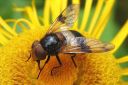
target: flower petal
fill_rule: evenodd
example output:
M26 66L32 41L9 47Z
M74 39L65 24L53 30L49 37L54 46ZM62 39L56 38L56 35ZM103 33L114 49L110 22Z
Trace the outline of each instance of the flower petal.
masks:
M128 68L122 69L122 72L121 72L123 76L126 75L128 76Z
M96 24L96 22L98 18L102 8L104 0L98 0L96 7L95 12L91 21L91 22L88 32L91 34Z
M3 38L5 36L10 39L13 37L13 36L6 31L2 28L0 28L0 33L4 35ZM2 40L1 37L0 39Z
M0 17L0 24L5 30L6 28L6 31L10 33L14 36L16 36L18 34L14 31L13 31L11 27Z
M1 38L0 43L1 45L5 45L8 41L7 37L6 39L5 37L5 35L4 37L1 33L0 36L0 40Z
M52 21L54 21L60 13L61 11L61 0L51 0L50 3L51 12L52 16Z
M128 20L127 20L124 25L119 32L111 42L112 43L115 45L115 49L111 52L115 52L120 46L128 35Z
M31 23L27 20L23 18L22 18L20 19L19 19L15 21L13 26L13 30L16 30L16 27L18 23L21 27L23 31L24 29L24 31L29 27L29 29L33 29L35 26L31 24L33 23ZM23 25L22 22L26 23L27 26L28 24L28 27Z
M77 20L74 24L72 28L72 30L74 30L78 29L78 18ZM72 0L72 4L80 4L80 0Z
M110 13L111 15L112 8L114 5L115 0L105 0L105 6L100 16L96 26L94 29L93 33L92 34L93 37L99 38L101 36L97 35L98 34L100 34L101 35L103 31L105 28L104 27L106 24L106 19L109 19ZM100 30L102 31L99 31Z
M40 26L39 19L38 21L37 14L34 12L37 12L30 7L27 7L26 6L25 11L28 15L28 16L32 23L36 26ZM34 7L33 6L33 8L34 8Z
M45 3L45 5L43 11L43 21L45 26L49 26L50 22L50 0L46 0Z
M80 28L80 29L81 34L84 30L85 31L86 26L89 16L92 5L93 0L86 0L86 3L84 9L84 14L82 22Z
M128 62L128 56L123 56L125 57L122 57L118 59L117 60L118 63L121 63Z
M68 1L69 0L61 0L61 11L65 9L67 7Z
M100 29L96 35L95 38L99 39L103 33L104 30L106 25L107 25L107 24L109 20L110 14L109 14L104 21L104 24L103 22L101 27L99 27ZM93 35L93 37L94 37L94 36Z

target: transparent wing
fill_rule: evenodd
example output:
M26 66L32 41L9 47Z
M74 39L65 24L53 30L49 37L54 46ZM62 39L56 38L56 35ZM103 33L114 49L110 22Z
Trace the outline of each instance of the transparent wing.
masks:
M48 29L48 33L55 32L59 30L64 31L64 30L68 30L68 28L70 28L76 20L78 16L79 10L79 5L77 4L73 4L69 6L64 10L63 10L61 14L59 15L51 26L49 30Z
M87 38L81 37L77 37L69 42L71 43L69 44L68 44L61 49L61 52L64 53L97 53L106 52L111 50L114 49L114 45L109 43L104 43L98 40L94 39Z

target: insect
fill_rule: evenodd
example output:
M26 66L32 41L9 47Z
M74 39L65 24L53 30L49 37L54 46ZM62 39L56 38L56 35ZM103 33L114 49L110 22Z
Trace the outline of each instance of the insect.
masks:
M39 77L41 72L50 59L50 56L55 56L59 64L59 66L52 68L54 69L60 66L62 66L62 63L58 55L60 53L68 54L71 55L71 58L75 67L77 67L76 63L75 62L74 57L79 53L100 53L112 50L115 47L112 44L108 43L102 43L101 41L94 39L84 37L83 35L76 31L70 30L68 29L71 28L73 24L76 20L78 16L79 10L79 5L77 4L73 4L69 6L64 10L62 12L56 19L52 25L50 27L46 34L42 39L38 41L39 40L34 41L32 45L32 53L35 57L36 62L37 61L40 71L38 75L37 80ZM42 68L40 66L40 61L46 59L47 56L47 59L44 64ZM27 61L29 60L31 56L30 56Z

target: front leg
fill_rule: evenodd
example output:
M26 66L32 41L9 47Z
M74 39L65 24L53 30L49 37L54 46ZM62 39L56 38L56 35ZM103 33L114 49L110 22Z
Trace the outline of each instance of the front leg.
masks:
M28 62L31 57L31 52L30 55L26 61L24 62Z
M41 70L40 64L40 60L35 60L37 61L39 70Z
M38 64L40 71L38 75L37 80L39 77L41 72L50 59L50 55L48 55L48 57L44 64L42 68L40 70L40 63L38 63Z

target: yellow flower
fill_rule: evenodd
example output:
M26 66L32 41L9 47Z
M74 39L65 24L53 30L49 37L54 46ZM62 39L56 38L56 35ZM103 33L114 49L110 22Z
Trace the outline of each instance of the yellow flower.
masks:
M43 12L43 19L42 17L38 17L34 3L34 0L32 2L32 7L28 6L24 8L19 8L15 9L18 11L22 11L26 13L27 13L29 20L24 18L23 18L16 20L12 19L8 20L3 20L0 16L0 45L2 45L0 49L0 84L3 85L127 85L128 83L123 81L121 77L126 75L127 77L128 75L128 68L124 69L119 66L120 63L128 62L128 57L127 55L121 58L117 59L115 58L114 54L118 49L121 45L128 34L128 19L116 36L110 42L114 44L115 45L115 49L111 52L103 53L79 55L75 58L76 63L77 61L78 68L75 68L72 63L70 58L68 57L69 55L60 54L60 58L63 64L63 66L55 70L53 76L51 76L50 72L53 67L59 65L54 57L52 57L46 66L43 70L39 78L40 79L36 79L39 72L39 70L36 62L31 59L27 62L24 62L28 59L33 41L41 39L47 31L49 26L50 26L50 10L52 15L52 20L53 20L59 15L60 11L67 7L67 0L46 0ZM86 3L84 9L84 13L81 25L78 28L78 20L75 24L71 29L79 32L83 34L84 36L91 37L99 39L104 30L107 23L110 17L110 16L115 0L98 0L95 11L90 24L89 29L86 33L84 30L85 30L92 5L93 0L86 0ZM21 27L23 32L19 34L15 32L15 30L17 26ZM72 3L79 4L79 0L72 0ZM12 27L7 24L9 22L13 22L14 26ZM41 66L44 64L45 60L41 62ZM41 23L42 21L43 25ZM26 29L29 28L31 29Z

